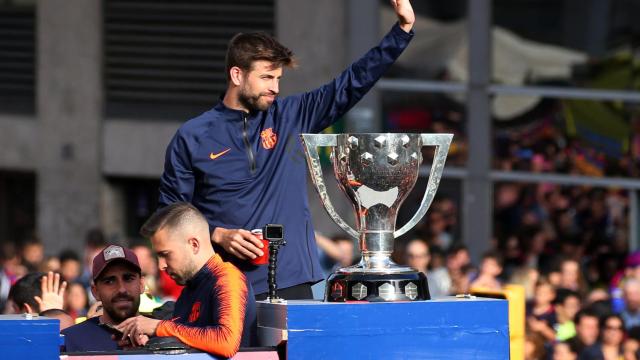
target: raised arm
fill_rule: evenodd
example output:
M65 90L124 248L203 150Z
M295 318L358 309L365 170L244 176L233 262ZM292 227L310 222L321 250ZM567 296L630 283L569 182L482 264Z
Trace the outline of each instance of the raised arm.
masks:
M396 60L407 46L413 35L412 29L415 18L410 2L406 0L394 0L392 3L399 20L385 36L378 45L370 50L333 80L317 89L301 94L288 97L282 100L289 106L295 110L295 121L298 121L299 131L303 133L309 132L313 133L321 131L336 121L354 106L365 95Z

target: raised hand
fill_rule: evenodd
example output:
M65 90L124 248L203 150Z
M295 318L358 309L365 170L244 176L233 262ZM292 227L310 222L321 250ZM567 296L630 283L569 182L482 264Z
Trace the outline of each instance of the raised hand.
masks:
M391 0L391 4L395 11L398 17L399 25L405 32L409 32L412 28L415 21L415 15L413 9L409 0Z
M60 274L49 271L48 274L41 278L41 287L42 295L34 297L40 308L40 312L51 309L64 309L64 296L67 285L66 281L60 282Z

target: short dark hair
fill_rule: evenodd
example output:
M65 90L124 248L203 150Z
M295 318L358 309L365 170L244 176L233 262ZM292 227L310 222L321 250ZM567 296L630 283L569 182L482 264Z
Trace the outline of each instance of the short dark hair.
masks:
M560 288L556 290L556 294L555 298L553 302L554 305L560 304L564 305L565 301L570 297L574 297L580 300L580 296L578 292L568 289L564 288Z
M77 252L72 249L65 249L58 255L61 264L68 261L73 261L80 262L80 258Z
M503 257L499 252L495 251L486 251L482 256L482 260L491 259L495 260L498 264L498 265L502 267L504 262Z
M173 228L180 224L189 217L196 217L206 222L206 218L202 214L196 207L189 203L185 202L176 202L158 210L143 224L140 230L141 235L146 238L150 238L158 231L166 227Z
M599 320L599 315L593 309L589 308L585 308L580 310L576 313L576 314L574 318L574 322L577 326L580 323L583 318L588 317L592 317L598 320Z
M58 315L66 315L70 316L70 314L66 311L62 309L47 309L47 310L40 312L39 315L42 316L52 317Z
M229 72L231 68L236 66L243 70L247 71L251 70L253 62L261 60L271 62L276 68L284 66L288 67L292 67L296 66L296 60L292 51L281 44L274 38L268 34L263 32L253 32L249 33L238 33L230 40L227 51L226 58L226 68L227 78L229 78Z
M34 272L26 275L19 279L11 288L9 292L8 298L12 300L18 307L22 308L26 303L36 312L41 311L38 304L35 300L35 296L42 296L42 292L40 284L40 280L45 274L41 272Z
M88 231L85 238L85 244L89 247L95 249L101 249L107 246L107 242L103 231L99 228L93 228Z

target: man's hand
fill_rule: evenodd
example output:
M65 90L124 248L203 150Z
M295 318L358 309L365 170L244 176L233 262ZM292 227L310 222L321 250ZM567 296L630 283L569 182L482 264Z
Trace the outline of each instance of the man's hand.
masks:
M412 28L415 21L415 15L409 0L391 0L391 4L395 11L398 17L399 25L405 32L409 32Z
M228 229L217 227L212 234L212 242L222 247L227 252L243 260L254 259L259 256L263 256L263 251L260 250L263 246L262 242L249 231L241 229Z
M60 274L49 271L48 274L41 278L41 296L36 296L34 297L40 308L40 312L52 309L64 309L64 296L67 285L66 281L60 282Z
M121 341L123 344L127 342L130 342L132 346L143 346L148 340L149 336L154 336L160 320L152 319L144 316L138 316L129 318L114 327L120 330L123 334Z

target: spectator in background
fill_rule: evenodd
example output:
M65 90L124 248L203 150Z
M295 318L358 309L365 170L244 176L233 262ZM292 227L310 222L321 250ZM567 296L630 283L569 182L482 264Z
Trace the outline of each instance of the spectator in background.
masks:
M560 264L559 281L558 287L575 291L580 293L581 295L586 294L586 285L584 282L581 272L579 263L575 260L571 259L563 259Z
M614 360L620 359L623 353L622 345L624 338L624 323L622 318L619 315L611 314L601 318L600 329L600 338L599 342L584 350L580 355L580 359L589 360L595 359Z
M581 309L576 315L574 319L576 334L575 338L578 348L578 354L580 354L584 349L593 345L597 342L599 334L599 321L597 313L590 309Z
M625 360L638 360L640 357L640 327L635 326L628 330L627 335L628 335L623 344L623 356Z
M471 289L486 290L493 290L498 291L502 289L502 285L498 277L502 272L502 258L497 252L489 252L484 254L481 261L479 273L476 279L472 281L470 285Z
M624 310L620 314L625 324L627 330L636 326L640 326L640 281L634 278L630 278L624 282L623 287Z
M87 293L84 287L80 282L74 282L69 284L66 294L65 299L65 309L70 316L75 320L78 318L84 317L87 315L88 305L88 301L89 302Z
M64 302L64 295L67 284L63 280L61 283L60 274L50 272L46 274L42 273L31 273L26 275L19 280L11 287L8 304L9 309L5 309L5 312L12 313L25 313L45 315L52 314L60 320L60 325L61 329L73 321L70 316L62 310Z
M469 275L471 268L470 256L467 247L461 244L457 244L450 247L447 257L447 268L451 283L450 293L455 294L461 294L468 293L469 289Z
M22 258L22 262L29 272L39 271L44 258L44 250L43 245L39 239L35 237L33 237L26 240L22 247L21 252Z
M546 355L545 342L543 337L539 333L532 331L526 331L524 349L524 360L541 360L546 359Z
M140 264L144 281L144 292L141 296L140 306L139 311L142 313L151 313L156 308L162 306L163 303L160 298L160 292L158 288L158 265L155 258L152 253L150 248L141 242L131 244L131 249L136 255Z
M558 289L556 293L556 297L554 301L554 305L557 322L555 328L556 336L555 338L559 341L564 341L575 336L576 332L575 325L573 321L575 316L580 309L581 302L579 293L566 289Z
M82 273L79 280L86 288L90 287L92 280L92 276L91 271L93 259L108 245L102 230L98 228L95 228L88 231L85 237L85 242L83 254Z
M556 342L553 347L553 360L574 360L578 358L578 350L576 342L571 339L568 340Z
M512 273L510 278L509 283L523 286L525 290L525 295L526 301L531 301L534 297L537 282L540 278L540 274L536 268L524 267L520 267Z
M82 273L82 265L80 259L78 255L73 249L67 249L62 251L59 255L60 263L60 271L63 279L69 283L76 281L78 281Z
M324 272L325 272L325 278L339 268L350 266L354 264L354 252L355 248L354 241L350 238L342 236L337 236L330 239L320 234L316 234L316 243L321 251L319 255L321 264Z
M14 314L25 313L37 314L41 311L39 305L36 300L36 296L41 296L40 283L40 279L46 274L42 273L29 273L18 280L11 288L8 299L8 306L10 306L9 312ZM62 308L62 304L61 306L58 308Z
M58 257L56 256L49 256L42 262L41 266L40 271L45 272L50 272L48 271L56 272L60 273L60 261Z
M431 260L431 256L429 246L425 240L420 238L411 239L406 245L405 252L405 259L404 263L412 268L425 274L427 279L430 295L433 298L448 295L448 288L444 287L439 281L438 277L433 277L431 271L428 270Z
M557 323L556 314L553 306L553 302L556 296L556 290L546 278L542 277L537 282L533 301L529 302L526 307L527 324L532 331L543 334L546 339L550 340L555 338L555 333L553 330L553 326Z
M28 272L26 268L22 265L22 261L19 253L16 248L15 244L9 242L5 242L0 245L0 249L1 261L0 265L5 276L9 278L11 286L17 281L17 279L27 274Z
M430 256L429 247L427 243L424 239L416 238L409 241L406 245L405 256L404 263L410 267L422 273L427 274L427 270L429 265L430 260Z

